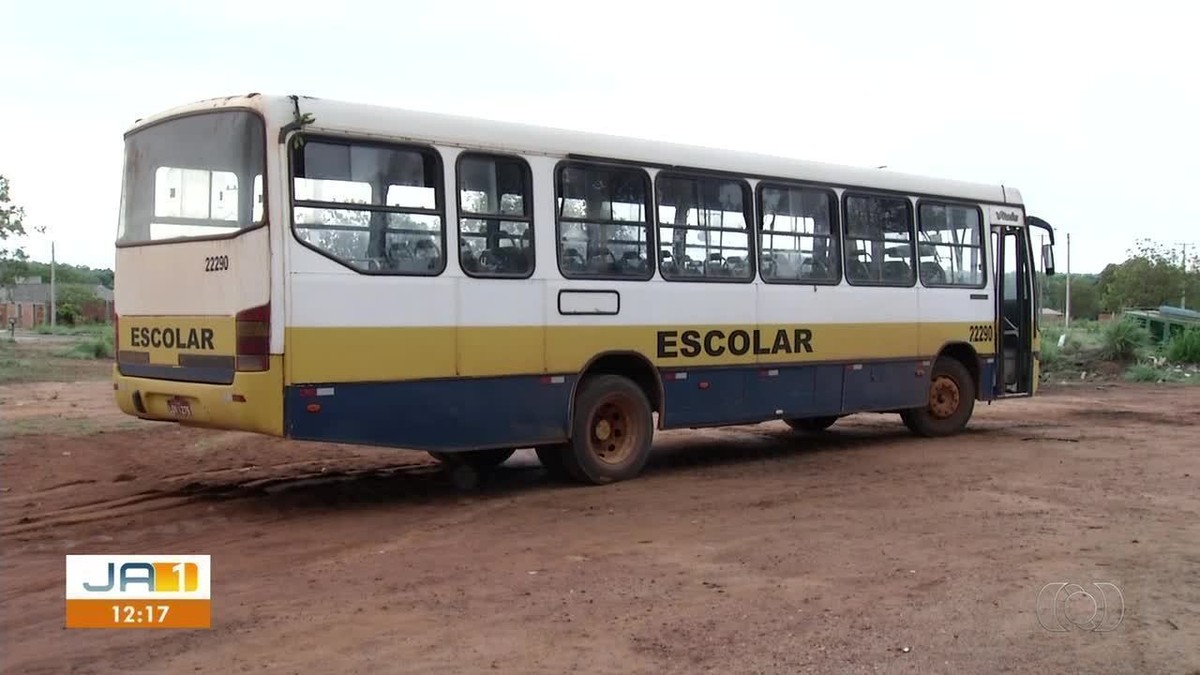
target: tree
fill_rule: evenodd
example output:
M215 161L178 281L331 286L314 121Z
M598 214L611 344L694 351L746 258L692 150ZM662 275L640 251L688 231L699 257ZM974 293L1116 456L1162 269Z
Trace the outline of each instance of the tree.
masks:
M1100 300L1101 309L1108 311L1112 311L1107 306L1105 302L1105 298L1111 286L1113 277L1120 265L1116 263L1110 263L1099 273L1097 284L1097 290Z
M28 257L23 246L18 245L9 248L8 239L13 238L21 238L27 235L23 222L24 216L23 207L11 203L9 179L0 174L0 285L8 285L18 276L23 275Z
M1100 310L1100 297L1096 278L1092 276L1082 276L1077 279L1073 276L1071 282L1071 301L1070 314L1072 319L1083 319L1094 320L1098 318Z
M56 317L57 321L69 325L75 325L83 315L83 311L86 305L97 300L97 297L91 288L78 284L64 284L57 289Z
M1100 309L1099 304L1100 294L1099 277L1091 274L1071 274L1071 319L1098 319ZM1050 277L1043 277L1045 292L1045 306L1060 311L1066 311L1066 274L1057 274Z
M1200 274L1196 271L1200 258L1194 253L1186 262L1186 268L1181 252L1149 240L1139 240L1136 248L1127 260L1111 269L1106 268L1101 275L1103 290L1101 302L1106 310L1115 312L1130 308L1151 308L1166 304L1177 305L1182 295L1186 295L1194 305L1200 298L1196 297L1200 289Z
M113 270L105 268L94 269L84 265L73 265L59 262L56 266L55 275L59 283L68 284L102 285L109 289L113 288ZM50 274L50 263L27 260L24 264L23 276L41 277L43 281L48 281Z

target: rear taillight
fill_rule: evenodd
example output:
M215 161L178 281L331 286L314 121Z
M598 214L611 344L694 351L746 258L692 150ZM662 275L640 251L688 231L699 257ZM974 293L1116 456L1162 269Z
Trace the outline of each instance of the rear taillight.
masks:
M238 313L235 318L236 350L236 371L264 371L269 368L270 340L270 303L262 306L251 308Z

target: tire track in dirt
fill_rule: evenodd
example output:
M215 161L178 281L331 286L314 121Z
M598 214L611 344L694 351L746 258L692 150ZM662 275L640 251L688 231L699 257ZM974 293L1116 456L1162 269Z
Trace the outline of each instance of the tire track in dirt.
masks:
M392 494L415 481L425 483L423 492L429 493L430 479L443 472L437 464L404 464L391 467L336 471L316 470L286 475L258 476L239 481L223 482L190 481L176 488L144 490L114 498L93 500L61 507L39 514L10 518L0 522L0 536L17 536L57 527L110 520L175 509L202 502L229 501L297 492L299 498L290 502L294 505L305 503L324 503L338 497L343 501L368 501ZM222 469L208 472L214 474L227 473L238 469ZM175 478L192 477L196 474L179 474Z
M434 461L415 461L383 467L329 471L325 467L345 461L339 456L263 465L253 464L171 473L156 477L155 483L181 485L141 490L112 498L91 500L0 521L0 536L19 536L62 526L105 521L189 506L198 502L225 501L296 491L305 493L300 500L318 503L338 497L343 501L364 501L382 494L393 495L404 486L393 483L398 479L425 479L442 471ZM868 417L843 425L839 433L808 434L805 446L797 447L794 434L786 431L756 427L720 428L698 432L708 438L697 440L696 431L666 432L660 440L666 445L648 468L648 473L676 469L682 465L701 466L748 460L747 453L762 460L777 459L797 453L850 450L887 441L879 435L907 437L898 430L885 431L880 419ZM963 436L1013 436L1024 442L1073 443L1091 439L1085 429L1067 437L1028 433L1064 426L1050 422L983 423L974 424ZM1124 425L1194 425L1186 414L1173 415L1128 408L1101 410L1083 408L1069 411L1069 417L1117 419ZM26 507L47 495L99 482L95 479L75 479L27 493L0 498L6 509L19 501ZM691 437L687 451L674 452L677 438ZM240 480L224 481L212 479L251 472L257 475ZM737 444L736 457L725 453L726 444ZM278 473L300 469L299 473ZM420 491L428 493L429 484Z

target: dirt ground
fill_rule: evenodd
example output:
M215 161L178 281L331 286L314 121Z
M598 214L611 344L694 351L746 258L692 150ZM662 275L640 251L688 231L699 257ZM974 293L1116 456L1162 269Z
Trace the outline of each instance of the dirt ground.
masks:
M1057 386L1040 398L979 406L967 434L933 441L908 436L894 415L861 415L842 420L825 434L795 435L780 423L715 430L660 433L647 472L634 481L597 488L550 483L530 450L517 453L480 492L462 493L422 453L299 443L128 420L112 408L108 382L0 386L0 664L4 673L380 673L384 672L645 673L1200 673L1200 387L1116 384ZM64 630L63 556L68 553L160 553L208 553L213 556L213 630ZM1115 584L1121 595L1107 600L1109 633L1075 629L1093 612L1077 597L1066 608L1065 632L1047 631L1038 591L1054 582Z

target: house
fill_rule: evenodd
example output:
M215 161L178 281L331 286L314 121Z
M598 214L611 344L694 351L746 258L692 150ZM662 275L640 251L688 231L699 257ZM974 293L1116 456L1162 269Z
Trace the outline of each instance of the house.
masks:
M50 284L42 282L40 277L19 278L11 285L0 289L0 321L6 329L10 319L16 319L16 325L23 328L32 328L37 325L49 323L50 294ZM110 322L114 319L113 302L113 290L98 284L83 286L95 297L80 307L83 322ZM60 283L58 290L60 299L63 285Z
M15 320L15 325L22 328L31 329L36 325L48 323L48 306L43 303L0 301L0 326L7 330L11 319Z

